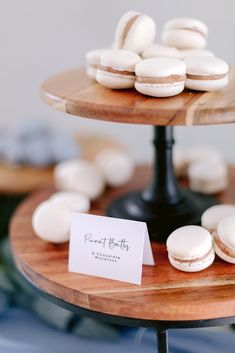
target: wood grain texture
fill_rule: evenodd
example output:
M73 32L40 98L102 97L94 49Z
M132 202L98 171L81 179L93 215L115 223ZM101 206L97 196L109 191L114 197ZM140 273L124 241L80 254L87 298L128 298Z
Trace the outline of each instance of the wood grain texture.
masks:
M114 315L150 320L170 320L175 321L211 319L221 317L235 316L235 266L224 262L217 258L214 264L209 268L201 272L192 274L178 271L169 265L165 245L152 244L156 265L155 267L143 266L142 286L133 285L111 280L71 273L68 272L68 244L62 245L54 245L45 243L34 235L31 225L31 216L36 206L53 192L52 186L38 192L29 197L20 207L13 218L11 226L11 240L14 257L19 270L39 288L48 293L75 305L92 310ZM104 215L107 204L112 199L122 193L145 186L149 182L150 168L138 167L134 179L126 187L116 190L107 190L103 197L92 205L91 213ZM230 172L231 186L227 191L219 196L221 202L235 202L235 167Z
M134 90L110 90L100 85L91 79L86 75L85 70L81 68L68 71L52 76L44 82L41 89L41 93L43 100L57 110L77 116L124 123L155 125L203 125L233 123L235 122L235 68L230 71L230 83L226 88L218 92L213 92L207 93L191 91L185 91L177 96L169 98L152 98L143 95Z

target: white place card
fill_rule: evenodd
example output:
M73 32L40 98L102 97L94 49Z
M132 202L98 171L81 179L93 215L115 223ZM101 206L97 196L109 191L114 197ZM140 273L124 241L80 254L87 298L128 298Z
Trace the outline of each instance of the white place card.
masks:
M141 285L142 269L142 264L154 266L154 261L146 223L128 220L99 216L73 212L70 237L69 262L69 271L84 274L137 284Z

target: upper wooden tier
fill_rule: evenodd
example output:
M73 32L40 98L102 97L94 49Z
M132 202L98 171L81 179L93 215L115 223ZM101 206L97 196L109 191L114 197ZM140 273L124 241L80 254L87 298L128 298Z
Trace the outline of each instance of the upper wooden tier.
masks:
M229 123L235 123L235 68L230 71L230 83L225 89L218 92L211 92L207 93L190 91L186 91L177 96L169 98L154 98L145 96L134 90L110 90L89 79L84 69L80 68L63 72L53 76L48 79L43 83L41 91L43 100L57 110L78 116L116 122L166 126L169 125L175 126L180 125L207 125Z

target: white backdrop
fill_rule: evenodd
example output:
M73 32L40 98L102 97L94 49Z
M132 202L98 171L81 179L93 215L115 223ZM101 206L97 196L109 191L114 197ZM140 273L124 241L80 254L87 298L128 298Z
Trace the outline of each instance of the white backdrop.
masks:
M0 126L12 124L18 119L30 117L39 117L47 120L51 125L72 130L92 130L101 134L107 134L122 140L130 149L134 157L139 161L149 159L151 155L150 139L152 131L150 127L125 125L101 122L71 117L54 111L42 103L39 98L38 89L42 80L51 74L64 69L84 64L84 56L87 51L94 48L109 46L113 39L114 30L120 16L129 9L140 10L154 17L157 22L159 39L161 29L165 21L177 16L189 16L198 18L206 22L210 28L209 48L231 64L235 63L235 49L234 45L235 23L234 17L235 9L235 0L199 0L195 1L181 0L174 1L166 0L134 0L101 0L97 1L85 0L0 0L1 9L0 14L0 87L1 92L0 115ZM178 142L186 145L194 143L211 144L220 147L228 159L235 161L234 144L235 126L219 126L215 127L177 128L176 133Z

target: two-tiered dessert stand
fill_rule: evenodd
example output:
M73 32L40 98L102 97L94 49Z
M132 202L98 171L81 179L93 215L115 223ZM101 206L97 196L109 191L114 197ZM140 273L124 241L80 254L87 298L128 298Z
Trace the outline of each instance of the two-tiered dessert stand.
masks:
M154 125L155 135L154 141L155 151L155 159L152 176L148 168L137 168L136 175L128 185L118 190L108 190L102 198L93 204L91 213L106 214L116 217L135 219L147 222L151 238L158 241L152 243L156 266L152 267L144 266L142 284L138 286L115 281L71 273L67 271L68 245L55 246L47 244L36 238L31 227L31 216L37 204L46 199L53 191L52 187L34 194L23 203L12 221L11 230L12 248L18 268L43 295L75 312L126 325L157 327L159 352L167 352L167 329L172 328L218 326L235 322L235 267L217 259L211 267L197 274L184 273L176 270L168 263L164 242L169 232L181 225L192 224L199 224L202 212L209 206L217 202L235 202L235 169L230 170L230 187L216 199L206 197L180 188L173 173L172 159L173 125L200 125L230 123L235 122L235 70L230 72L230 84L222 91L214 93L198 93L186 91L176 97L161 99L146 97L133 90L125 91L111 91L90 80L83 69L77 69L58 74L45 81L42 87L42 95L44 100L56 109L74 115L116 122ZM151 177L152 182L147 186Z

